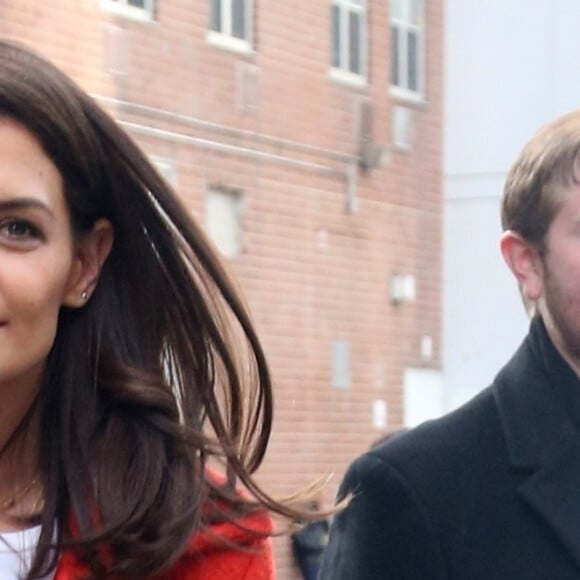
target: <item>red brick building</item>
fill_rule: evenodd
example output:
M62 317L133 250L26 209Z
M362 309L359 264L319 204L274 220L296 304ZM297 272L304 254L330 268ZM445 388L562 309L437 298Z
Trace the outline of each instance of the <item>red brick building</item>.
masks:
M277 0L58 0L5 0L0 3L0 34L27 42L58 63L109 110L145 148L215 238L243 288L270 361L276 388L275 427L269 454L259 476L274 495L286 495L312 479L334 473L327 494L330 501L348 462L382 433L403 424L404 387L410 370L438 373L440 362L440 344L443 0L296 0L290 4ZM280 580L298 578L289 558L287 538L276 540Z

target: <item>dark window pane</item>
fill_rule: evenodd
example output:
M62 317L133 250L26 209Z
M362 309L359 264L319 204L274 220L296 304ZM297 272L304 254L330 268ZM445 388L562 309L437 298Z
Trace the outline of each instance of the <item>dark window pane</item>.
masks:
M359 14L351 12L349 16L349 70L354 73L361 74L361 18Z
M128 5L135 7L142 8L146 7L145 6L145 0L128 0Z
M333 67L340 67L340 12L338 6L333 5L331 11L332 9L332 14L331 18L332 24L332 32L331 30L332 38L331 59L331 63Z
M408 31L408 41L407 45L408 49L408 55L407 59L408 65L408 79L407 88L412 91L418 91L418 42L417 33L413 31Z
M221 0L210 0L211 4L210 23L210 29L214 31L221 32Z
M246 39L245 11L245 0L232 0L232 36L241 39Z
M400 78L399 55L399 31L397 27L391 27L392 50L391 53L391 83L396 86L400 86Z

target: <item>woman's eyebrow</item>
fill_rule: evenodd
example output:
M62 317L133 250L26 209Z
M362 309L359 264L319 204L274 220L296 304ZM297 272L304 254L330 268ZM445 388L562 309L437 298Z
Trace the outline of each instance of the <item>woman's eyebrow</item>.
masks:
M21 197L5 200L0 200L0 211L9 211L27 209L40 209L49 215L52 219L56 219L54 213L50 207L40 200L36 198L26 197Z

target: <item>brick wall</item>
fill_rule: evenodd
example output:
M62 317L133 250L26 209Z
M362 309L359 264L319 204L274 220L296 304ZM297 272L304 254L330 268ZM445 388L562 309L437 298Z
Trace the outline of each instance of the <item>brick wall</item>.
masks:
M111 15L100 8L99 0L54 0L50 3L27 0L4 0L0 6L0 34L26 41L57 62L103 102L118 119L144 127L133 134L148 152L175 163L179 191L197 218L204 220L204 193L211 184L244 190L243 253L230 264L246 295L272 367L276 391L275 427L268 456L260 472L260 480L275 495L286 495L316 477L334 474L325 494L330 502L346 466L381 433L372 425L373 400L387 400L390 430L400 425L402 414L402 379L405 366L440 367L442 46L443 20L442 0L426 2L425 103L409 105L413 131L410 151L391 151L381 166L366 173L356 169L349 185L349 162L357 152L358 102L366 99L373 105L373 132L376 142L391 146L393 106L402 104L389 96L390 41L386 0L368 0L369 86L357 88L329 78L329 2L261 0L255 12L254 54L244 55L213 46L206 41L209 3L184 0L158 0L155 22L145 23ZM332 341L339 339L349 342L351 383L346 390L331 386ZM416 278L417 298L412 304L393 305L389 299L390 276L396 272L412 273ZM280 580L298 578L289 556L287 537L275 540ZM421 356L420 341L425 334L433 338L434 354L428 361ZM346 210L347 192L356 196L356 211ZM165 130L165 137L146 135L147 126ZM216 144L228 145L229 150L219 150Z

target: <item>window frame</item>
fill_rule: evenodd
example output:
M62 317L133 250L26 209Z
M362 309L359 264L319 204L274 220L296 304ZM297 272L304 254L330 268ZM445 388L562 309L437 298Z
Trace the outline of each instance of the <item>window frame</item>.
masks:
M253 49L253 0L242 0L244 3L244 18L245 38L240 38L233 36L233 0L210 0L209 5L209 17L208 30L206 36L207 41L211 44L235 52L250 54ZM219 2L221 15L220 31L212 29L211 15L214 1Z
M390 0L389 31L391 42L390 94L394 97L410 102L423 103L425 91L425 0ZM411 31L416 34L417 44L415 53L417 76L417 89L412 89L408 87L409 71L408 35ZM394 44L393 33L395 27L398 31L398 62L399 78L404 80L404 83L395 84L393 78L395 56L392 49ZM400 2L403 7L403 17L394 14L394 2ZM417 22L412 22L411 16L412 12L411 5L416 2Z
M330 74L333 79L359 86L366 85L368 69L368 0L331 0L330 38L331 42L331 70ZM360 17L359 55L360 61L360 72L350 71L351 40L350 35L350 13L357 13ZM333 64L334 28L332 14L334 7L338 8L340 14L339 23L338 52L338 65Z
M155 0L143 0L144 6L142 7L130 6L128 3L129 0L101 0L101 5L102 9L113 14L139 21L148 22L154 21L155 7Z

